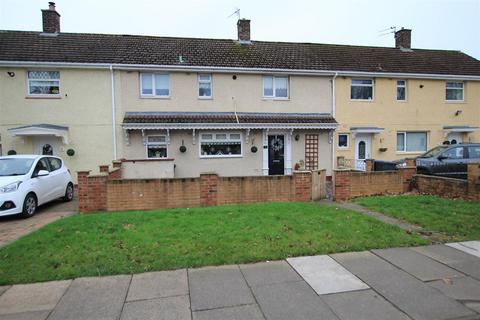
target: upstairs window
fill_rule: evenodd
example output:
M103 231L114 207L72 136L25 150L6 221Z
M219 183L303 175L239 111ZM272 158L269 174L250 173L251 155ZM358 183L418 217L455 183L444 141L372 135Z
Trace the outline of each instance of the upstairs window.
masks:
M274 98L287 99L289 95L289 78L287 77L267 76L263 76L263 96L266 98Z
M462 82L446 82L446 100L449 101L463 101L464 99L464 83Z
M406 81L404 80L397 80L397 101L405 101L406 99Z
M148 136L147 139L147 158L151 159L160 158L167 158L168 154L167 153L167 139L165 135L156 135L154 136Z
M60 75L58 71L28 71L28 91L29 95L58 96L60 93Z
M351 99L354 100L373 100L373 80L369 79L352 79L351 86Z
M199 74L198 77L199 98L203 98L205 99L212 98L212 76L209 74Z
M423 152L427 150L427 132L397 132L397 152Z
M200 143L200 157L206 158L223 157L237 157L242 156L242 142L240 133L205 133L201 134Z
M170 97L170 79L169 74L140 73L140 84L141 96L146 97Z

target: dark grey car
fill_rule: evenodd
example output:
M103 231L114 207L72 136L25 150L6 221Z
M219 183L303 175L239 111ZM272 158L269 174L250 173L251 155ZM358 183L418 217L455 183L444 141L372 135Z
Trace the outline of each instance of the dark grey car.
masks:
M433 148L417 158L416 163L418 173L436 175L465 179L467 178L467 163L480 163L480 144L476 143L471 143L469 144L463 144L440 146Z

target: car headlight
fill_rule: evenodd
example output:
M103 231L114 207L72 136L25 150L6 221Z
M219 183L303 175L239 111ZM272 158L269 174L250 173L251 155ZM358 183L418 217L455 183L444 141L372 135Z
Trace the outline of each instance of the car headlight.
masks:
M7 193L16 191L21 183L23 182L21 181L16 181L18 182L11 183L5 186L1 187L0 188L0 193Z

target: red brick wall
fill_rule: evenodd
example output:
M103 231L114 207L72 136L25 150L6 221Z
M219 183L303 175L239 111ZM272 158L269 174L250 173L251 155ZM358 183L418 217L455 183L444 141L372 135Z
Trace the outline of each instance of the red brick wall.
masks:
M274 201L311 201L311 172L296 172L291 176L222 177L215 174L202 174L199 178L177 179L151 179L147 180L141 179L133 180L119 179L112 177L122 174L119 169L95 176L89 176L87 172L78 172L80 212L99 211L149 210L147 209L186 207L209 206L226 204Z

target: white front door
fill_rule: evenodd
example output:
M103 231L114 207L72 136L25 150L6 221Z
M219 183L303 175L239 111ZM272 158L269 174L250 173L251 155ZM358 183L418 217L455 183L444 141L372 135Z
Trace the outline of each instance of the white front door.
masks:
M59 138L54 136L35 136L34 138L33 136L34 153L40 155L56 155L58 154Z
M355 169L358 170L365 171L365 160L370 158L371 156L371 134L357 134L355 138Z
M450 132L452 133L448 133L447 139L450 143L451 144L455 144L462 143L463 141L463 134L460 132Z

